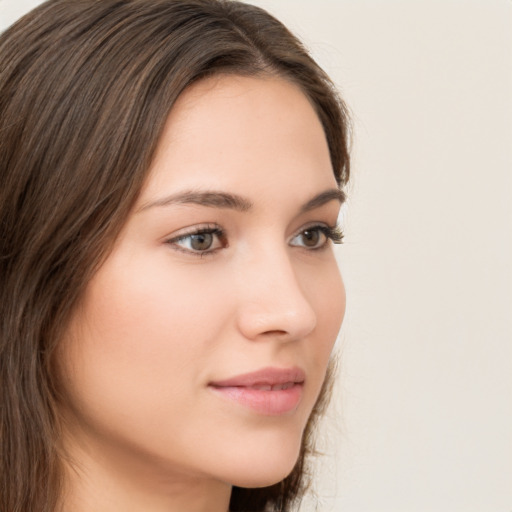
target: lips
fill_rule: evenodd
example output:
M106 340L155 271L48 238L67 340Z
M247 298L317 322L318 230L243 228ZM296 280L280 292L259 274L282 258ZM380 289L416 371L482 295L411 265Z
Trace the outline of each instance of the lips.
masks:
M225 399L264 415L280 415L293 412L297 407L302 397L305 375L304 371L297 367L284 369L276 368L266 368L253 372L218 381L211 382L209 386L213 391Z
M291 388L294 384L293 382L286 382L288 383L271 385L269 384L259 384L252 386L246 386L252 389L253 389L265 391L271 391L282 390Z
M281 369L270 367L253 372L237 376L227 379L219 381L215 381L210 384L215 387L245 387L268 386L272 387L280 385L302 383L305 381L305 374L303 370L297 367Z

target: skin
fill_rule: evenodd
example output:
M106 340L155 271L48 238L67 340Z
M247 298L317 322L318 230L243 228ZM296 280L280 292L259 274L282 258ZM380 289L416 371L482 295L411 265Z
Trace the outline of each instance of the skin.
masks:
M330 241L315 227L318 249L305 245L307 226L335 226L341 202L333 196L303 211L310 199L336 186L323 129L310 103L296 86L277 77L212 77L188 88L171 111L141 196L107 259L90 282L58 355L67 396L62 412L68 474L62 509L77 512L138 511L227 512L232 484L247 487L271 485L291 472L299 452L302 432L319 393L329 359L345 311L345 293ZM264 415L217 395L208 383L269 367L286 368L300 366L307 374L301 399L295 410L276 416ZM243 200L235 209L213 196L213 201L170 200L177 194L190 191L235 194ZM206 226L222 228L222 237L212 236L211 251L197 251L189 233Z

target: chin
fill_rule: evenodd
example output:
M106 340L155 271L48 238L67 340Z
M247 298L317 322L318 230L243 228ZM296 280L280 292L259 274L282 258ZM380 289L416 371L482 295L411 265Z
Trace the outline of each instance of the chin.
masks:
M237 487L248 488L262 488L271 486L285 479L293 470L295 463L283 470L269 467L262 473L255 471L250 474L241 475L231 484Z
M240 460L232 467L234 470L229 480L231 484L238 487L251 488L257 488L271 486L283 480L291 473L295 466L300 453L300 442L295 446L287 446L283 445L277 449L260 449L257 454L245 453L240 452L239 456L244 458Z

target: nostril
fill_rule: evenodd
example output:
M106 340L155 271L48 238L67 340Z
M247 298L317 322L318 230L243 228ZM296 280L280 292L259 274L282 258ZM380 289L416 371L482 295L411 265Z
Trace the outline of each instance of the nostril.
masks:
M263 335L274 336L280 336L287 335L287 332L284 330L269 330L262 333Z

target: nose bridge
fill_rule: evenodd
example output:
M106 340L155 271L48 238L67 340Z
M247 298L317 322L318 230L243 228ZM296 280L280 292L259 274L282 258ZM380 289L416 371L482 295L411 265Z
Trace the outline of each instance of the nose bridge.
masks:
M285 246L281 248L272 247L266 247L259 251L246 261L243 276L239 297L238 312L238 319L239 327L246 337L254 339L262 335L278 336L287 340L299 339L308 335L316 327L316 313L307 295L301 286L300 277Z

